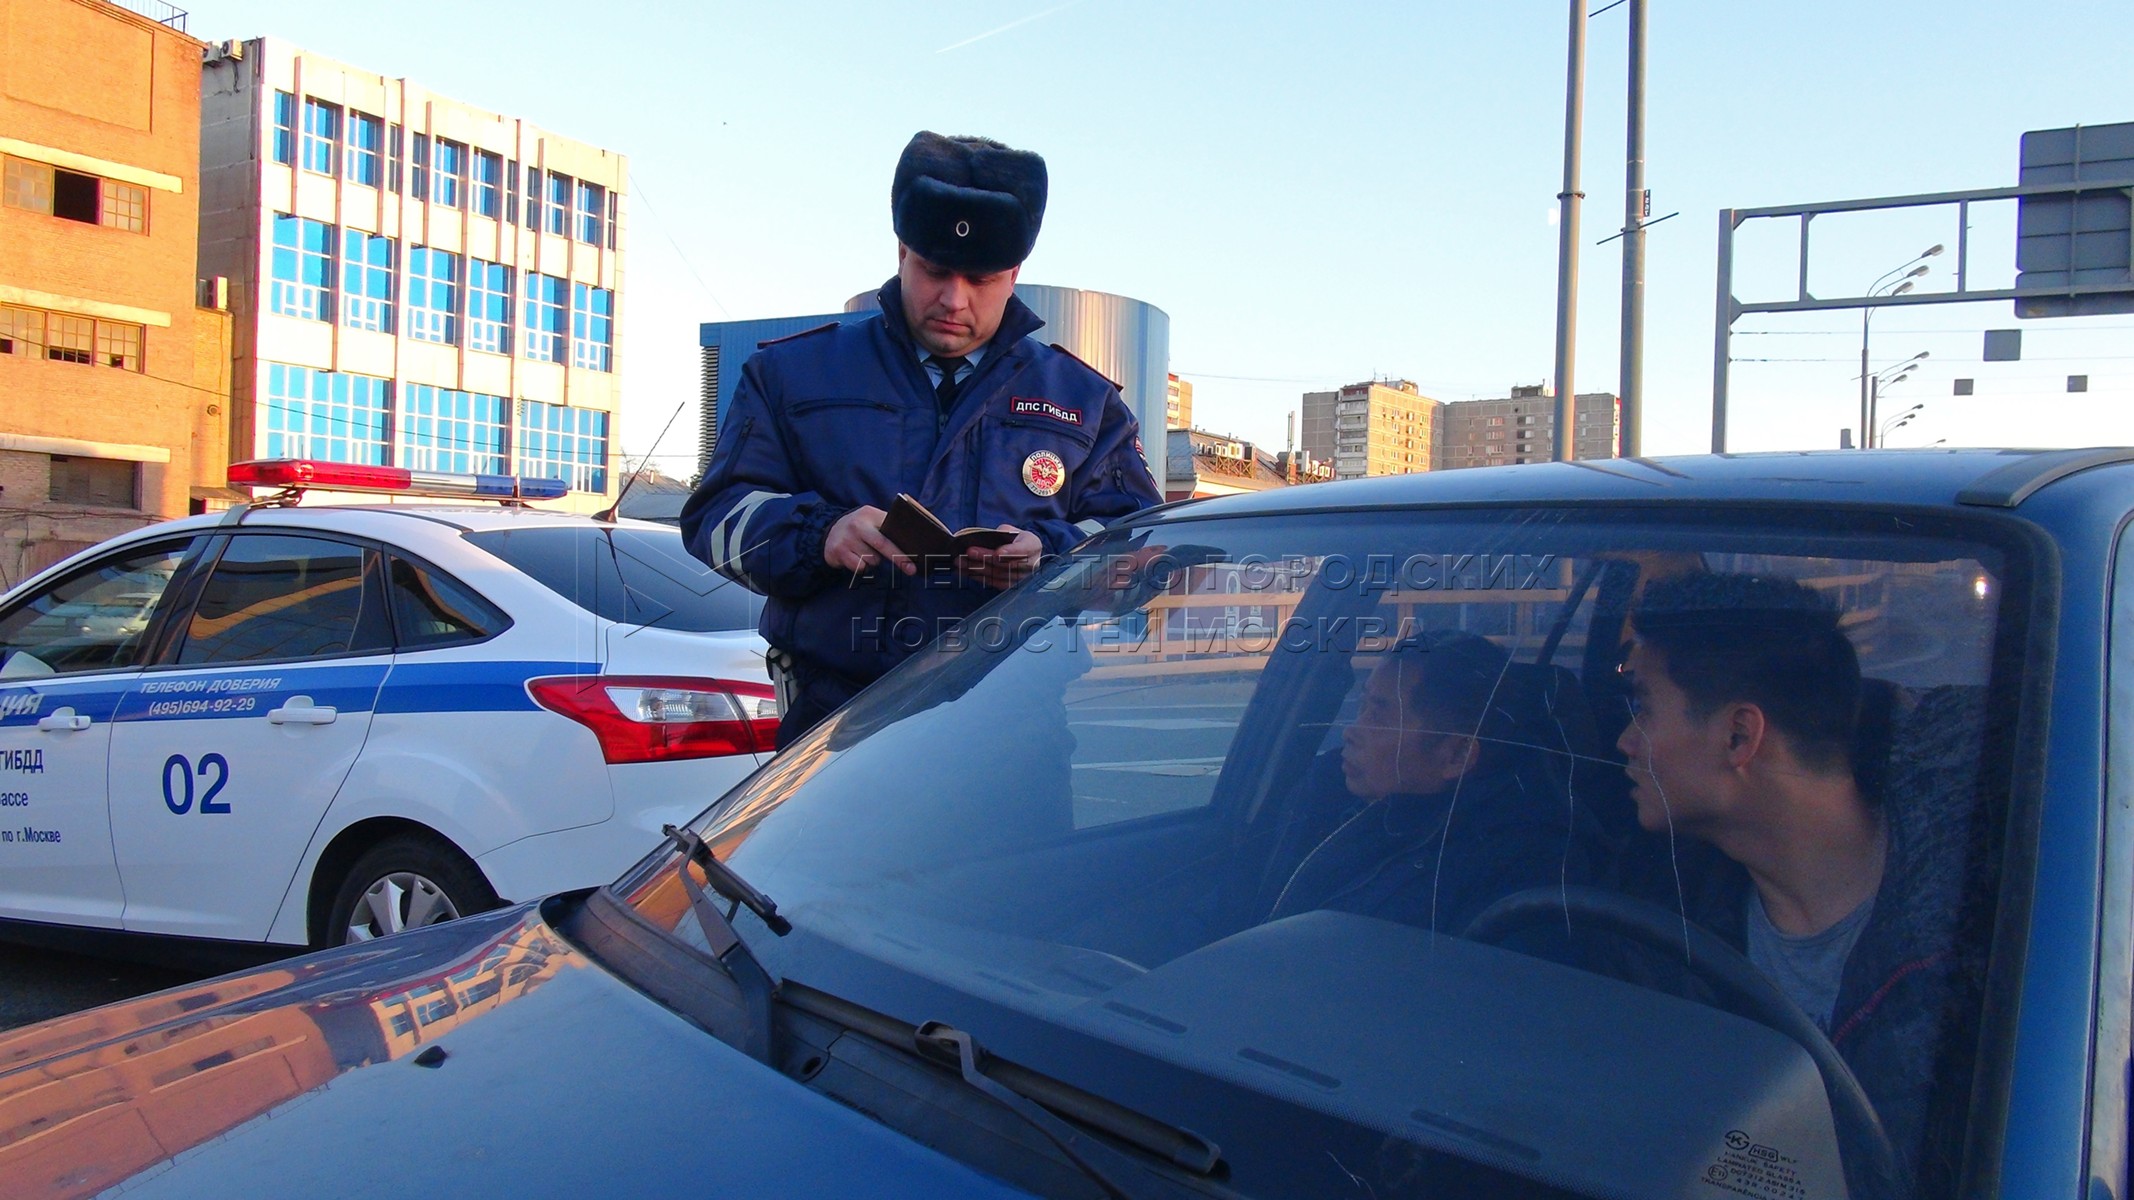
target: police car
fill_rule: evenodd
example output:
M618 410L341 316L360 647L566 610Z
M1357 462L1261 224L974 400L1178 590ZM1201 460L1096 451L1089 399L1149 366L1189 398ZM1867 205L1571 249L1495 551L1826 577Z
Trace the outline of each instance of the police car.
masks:
M516 500L561 496L563 483L280 460L232 466L233 484L285 488L273 501L146 527L67 560L0 597L0 920L21 936L90 930L296 947L354 942L610 877L640 856L665 823L686 820L768 756L777 715L754 622L761 601L691 559L673 528L486 503L295 507L303 489Z

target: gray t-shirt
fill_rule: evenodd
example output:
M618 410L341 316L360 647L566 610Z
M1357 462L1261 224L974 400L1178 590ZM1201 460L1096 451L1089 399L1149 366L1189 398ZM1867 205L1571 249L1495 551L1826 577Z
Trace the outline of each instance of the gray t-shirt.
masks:
M1750 888L1747 904L1747 957L1823 1030L1829 1032L1844 965L1872 913L1875 898L1871 897L1839 921L1820 932L1798 936L1784 934L1772 924L1758 892Z

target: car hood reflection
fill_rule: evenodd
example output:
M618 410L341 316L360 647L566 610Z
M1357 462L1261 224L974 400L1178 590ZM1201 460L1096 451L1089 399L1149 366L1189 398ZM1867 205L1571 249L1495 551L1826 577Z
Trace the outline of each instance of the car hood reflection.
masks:
M721 1194L1019 1195L755 1064L634 991L573 948L527 906L186 987L0 1035L0 1179L8 1196L42 1200L93 1196L124 1183L128 1197L434 1194L560 1196L637 1194L717 1180Z

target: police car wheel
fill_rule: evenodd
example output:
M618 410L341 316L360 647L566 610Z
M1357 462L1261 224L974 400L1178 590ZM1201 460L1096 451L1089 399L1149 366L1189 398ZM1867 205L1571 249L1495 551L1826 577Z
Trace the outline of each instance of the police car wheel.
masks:
M460 853L431 839L395 836L366 851L348 872L335 896L326 927L328 944L352 944L494 908L500 902L478 869Z

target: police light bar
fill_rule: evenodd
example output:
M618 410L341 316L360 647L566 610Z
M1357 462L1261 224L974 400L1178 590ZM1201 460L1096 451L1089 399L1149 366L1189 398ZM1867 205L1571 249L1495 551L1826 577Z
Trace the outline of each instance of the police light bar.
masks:
M543 500L563 498L570 488L567 480L473 473L422 471L391 467L294 459L269 459L234 463L228 468L227 479L231 486L277 487L297 490L312 489L416 496Z

